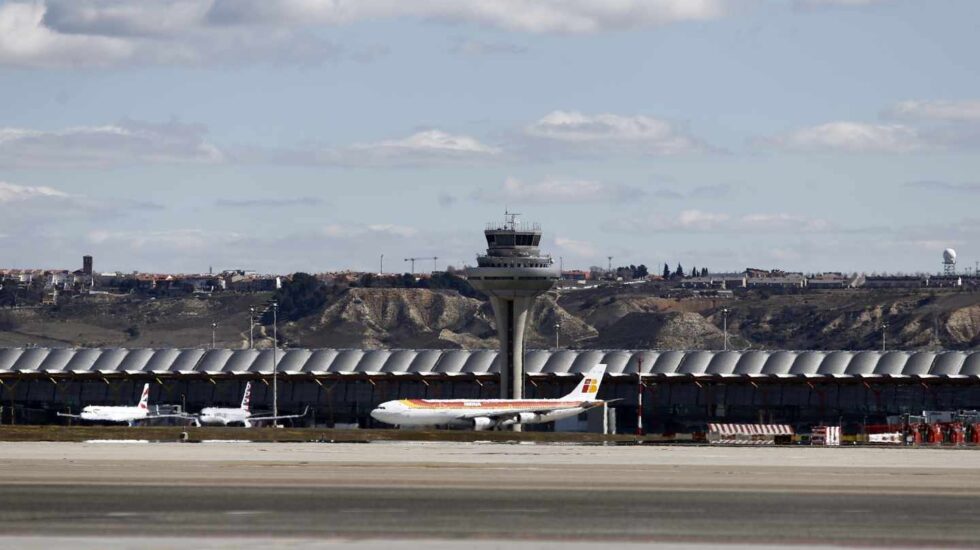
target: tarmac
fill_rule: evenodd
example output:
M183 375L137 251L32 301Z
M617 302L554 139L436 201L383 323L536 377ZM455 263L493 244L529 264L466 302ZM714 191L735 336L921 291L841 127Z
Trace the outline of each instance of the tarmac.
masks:
M980 495L980 453L971 450L788 447L748 448L694 446L605 446L473 443L276 444L272 443L0 443L0 547L53 547L70 538L72 548L270 547L319 548L457 547L462 539L472 548L573 548L602 541L628 546L657 543L679 548L774 545L839 546L979 546L980 534L974 511Z

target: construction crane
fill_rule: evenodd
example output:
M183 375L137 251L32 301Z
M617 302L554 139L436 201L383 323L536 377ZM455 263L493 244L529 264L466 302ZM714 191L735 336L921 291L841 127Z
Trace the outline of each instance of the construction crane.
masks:
M414 275L415 271L415 262L418 261L430 260L433 261L433 272L437 271L436 267L436 263L439 257L413 257L409 258L405 258L404 261L411 262L411 274Z

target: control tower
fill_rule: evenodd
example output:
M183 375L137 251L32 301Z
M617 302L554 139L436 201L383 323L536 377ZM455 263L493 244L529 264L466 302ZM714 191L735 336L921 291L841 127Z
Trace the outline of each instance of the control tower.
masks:
M486 224L485 235L488 246L487 253L477 257L478 267L469 269L466 274L471 286L489 296L494 309L500 346L498 361L500 369L502 399L523 399L524 372L523 368L524 340L531 309L535 298L549 290L561 276L550 256L541 254L539 248L542 233L539 225L518 222L519 214L506 212L506 222Z

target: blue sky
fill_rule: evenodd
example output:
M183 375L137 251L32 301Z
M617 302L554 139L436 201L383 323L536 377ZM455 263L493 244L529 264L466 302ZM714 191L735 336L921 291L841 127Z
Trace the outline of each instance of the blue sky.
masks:
M944 247L957 248L963 269L979 258L980 45L976 33L980 3L970 1L870 0L486 0L482 2L361 0L148 0L137 2L41 0L0 2L0 267L74 267L83 253L95 254L99 270L195 272L240 267L269 272L375 269L382 253L388 270L405 270L407 256L440 256L440 266L470 262L482 246L482 222L500 219L506 206L544 224L547 250L569 267L614 264L671 262L731 271L751 266L810 271L937 271Z

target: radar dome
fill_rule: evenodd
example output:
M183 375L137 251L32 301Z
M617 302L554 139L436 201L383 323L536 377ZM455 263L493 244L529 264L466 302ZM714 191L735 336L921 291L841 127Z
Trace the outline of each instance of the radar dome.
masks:
M955 250L951 248L948 248L943 251L943 256L944 262L950 264L955 263L957 255Z

